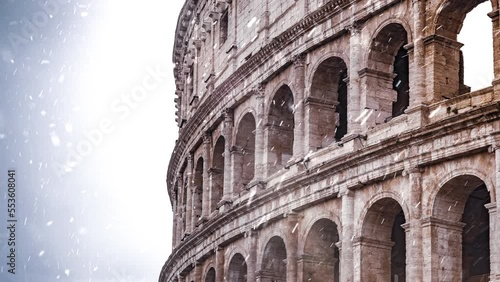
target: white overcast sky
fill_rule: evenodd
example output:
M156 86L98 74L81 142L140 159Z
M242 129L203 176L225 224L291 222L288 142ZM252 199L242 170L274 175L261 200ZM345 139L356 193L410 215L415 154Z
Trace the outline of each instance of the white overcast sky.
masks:
M0 281L156 281L161 268L171 251L172 217L165 181L168 163L178 133L174 120L175 85L173 80L172 49L178 15L184 0L144 0L140 1L110 0L91 0L71 1L52 13L48 23L37 28L35 36L15 47L7 40L10 34L22 35L25 22L42 9L35 0L5 0L0 5L0 54L1 58L0 143L0 186L3 190L3 174L9 168L15 168L19 174L18 217L23 224L19 226L17 238L21 243L18 252L18 275L8 275L3 260L0 267ZM490 4L486 3L474 11L482 15L465 24L460 42L465 43L466 83L476 89L490 85L492 78L491 21L485 14L491 10ZM103 121L111 122L112 131L104 134L85 156L75 164L70 155L97 130ZM167 74L138 101L127 101L128 97L151 75L151 69ZM3 228L0 234L1 257L4 257L6 233ZM72 166L59 178L57 164ZM5 222L4 202L1 198L0 222Z

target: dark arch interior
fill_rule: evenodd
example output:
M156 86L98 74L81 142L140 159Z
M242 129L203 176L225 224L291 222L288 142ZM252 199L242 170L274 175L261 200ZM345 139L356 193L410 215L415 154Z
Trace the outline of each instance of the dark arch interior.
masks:
M245 259L242 255L238 253L238 254L234 255L230 262L228 272L228 280L226 281L235 282L246 282L247 280L247 265Z
M195 217L199 219L202 215L202 211L203 191L203 169L204 169L203 165L204 161L203 158L199 158L196 164L193 185L194 183L195 190L193 201L193 210Z
M397 96L396 101L392 105L392 117L396 117L403 114L409 105L409 64L408 53L403 44L399 49L394 59L394 72L395 76L393 82L393 90L397 91Z
M268 123L268 132L269 136L267 156L268 154L269 173L271 174L284 166L293 155L294 129L294 105L293 94L288 86L284 85L276 93L271 102Z
M266 281L270 281L266 279L270 279L271 281L280 282L286 282L286 274L287 270L286 265L287 253L285 244L282 238L276 236L272 238L267 244L264 251L262 265L262 278Z
M306 238L304 253L302 258L304 267L303 271L304 275L303 282L316 281L320 282L325 281L339 281L339 251L336 244L339 240L339 236L336 224L330 220L326 219L321 219L314 223Z
M225 172L224 169L224 161L225 139L221 135L218 139L214 147L213 158L213 165L211 171L212 184L211 197L210 201L211 203L211 212L215 211L218 204L221 200L223 195L224 177Z
M210 268L206 275L205 282L215 282L216 280L216 273L214 269L215 268Z
M490 195L484 184L474 190L469 196L466 202L461 222L466 223L462 233L462 271L463 281L489 281L490 267L490 251L489 244L490 240L489 215L488 211L484 206L491 202Z
M247 184L254 178L255 168L255 135L256 125L254 117L251 113L246 113L239 124L235 142L235 148L232 149L234 155L233 164L235 171L233 187L233 191L237 193L242 191Z

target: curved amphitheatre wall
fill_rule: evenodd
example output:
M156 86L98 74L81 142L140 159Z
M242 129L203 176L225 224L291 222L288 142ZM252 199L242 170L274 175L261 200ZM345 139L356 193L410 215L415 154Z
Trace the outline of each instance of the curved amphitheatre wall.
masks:
M390 1L318 0L187 0L179 16L173 58L175 64L177 119L180 134L168 168L167 186L174 213L173 234L173 251L161 271L159 281L396 281L477 281L488 278L500 282L500 245L491 243L500 241L500 217L496 213L496 187L500 177L500 154L497 148L500 141L500 25L498 0L492 0L489 16L492 20L494 49L494 80L491 87L472 92L463 82L463 61L457 36L466 14L483 1L437 0Z

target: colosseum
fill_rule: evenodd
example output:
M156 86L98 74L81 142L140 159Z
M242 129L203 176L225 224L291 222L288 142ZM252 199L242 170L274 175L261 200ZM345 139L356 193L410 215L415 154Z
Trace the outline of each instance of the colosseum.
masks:
M187 0L179 14L173 54L175 65L177 121L179 136L168 167L167 186L174 214L172 252L160 273L159 282L210 282L395 281L500 281L500 217L497 212L500 182L500 3L496 0ZM490 2L492 10L485 16L492 25L493 53L493 79L487 88L472 91L464 82L464 57L457 35L461 30L466 15L483 2Z

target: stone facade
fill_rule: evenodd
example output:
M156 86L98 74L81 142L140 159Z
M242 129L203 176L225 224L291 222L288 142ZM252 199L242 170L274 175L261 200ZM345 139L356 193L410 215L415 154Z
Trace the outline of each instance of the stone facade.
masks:
M498 0L491 0L494 54L494 80L491 87L472 92L463 83L463 58L457 36L466 14L484 0L187 0L179 16L174 53L179 135L168 169L167 184L173 210L173 251L158 277L161 282L330 281L500 281L500 221L496 204L500 199L496 189L500 182L500 23Z

